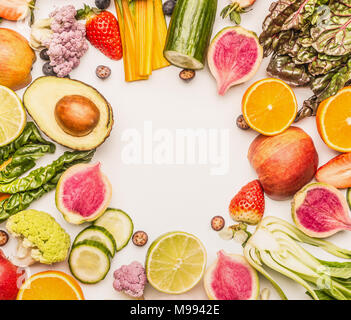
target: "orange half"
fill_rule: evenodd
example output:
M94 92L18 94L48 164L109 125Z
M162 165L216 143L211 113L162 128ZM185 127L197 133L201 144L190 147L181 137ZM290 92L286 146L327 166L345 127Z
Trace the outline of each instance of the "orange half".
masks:
M58 271L47 271L45 272L41 272L34 275L27 279L20 289L17 296L17 300L84 300L84 296L82 290L80 286L75 279L68 275L62 272Z
M242 102L242 109L243 115L246 121L251 128L260 133L267 136L273 136L283 132L292 124L296 117L297 111L297 102L296 97L292 89L288 84L281 80L273 78L267 78L256 82L248 88L243 97Z
M320 135L326 144L333 149L340 152L351 152L351 86L342 89L335 95L321 102L318 108L316 117L317 127Z

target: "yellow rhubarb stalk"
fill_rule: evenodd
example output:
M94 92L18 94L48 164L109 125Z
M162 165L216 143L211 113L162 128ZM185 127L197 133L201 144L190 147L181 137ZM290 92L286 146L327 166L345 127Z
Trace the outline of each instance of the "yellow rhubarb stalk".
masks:
M154 19L153 38L153 42L154 48L153 46L152 65L152 69L155 70L166 67L170 65L168 61L164 57L163 53L167 35L167 26L165 18L162 7L162 0L154 0Z

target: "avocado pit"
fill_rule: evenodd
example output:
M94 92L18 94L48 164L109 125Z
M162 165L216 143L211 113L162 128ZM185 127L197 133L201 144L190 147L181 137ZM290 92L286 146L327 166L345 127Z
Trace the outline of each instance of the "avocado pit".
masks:
M85 136L92 132L97 125L100 119L100 112L98 108L93 101L83 96L79 95L67 95L62 98L56 103L55 110L55 117L57 122L63 131L70 135L77 137Z

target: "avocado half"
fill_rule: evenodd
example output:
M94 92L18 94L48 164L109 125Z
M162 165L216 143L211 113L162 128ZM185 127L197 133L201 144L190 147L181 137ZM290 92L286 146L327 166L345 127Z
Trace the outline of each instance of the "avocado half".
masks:
M52 76L38 77L26 90L23 97L23 103L28 113L36 123L43 133L44 133L54 141L62 145L75 150L89 150L97 148L100 145L109 137L113 124L113 112L111 107L107 100L94 88L80 81L67 78L60 78ZM94 129L88 135L78 137L68 134L60 127L55 118L55 109L57 102L66 96L77 95L83 96L89 99L96 105L100 112L100 116L99 121Z

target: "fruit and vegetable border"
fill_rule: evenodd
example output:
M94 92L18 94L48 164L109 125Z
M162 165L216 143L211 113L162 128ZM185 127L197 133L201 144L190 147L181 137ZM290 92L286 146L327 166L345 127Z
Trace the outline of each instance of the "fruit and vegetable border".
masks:
M22 21L30 24L30 35L27 39L12 28L0 28L0 222L6 222L6 230L0 230L0 247L6 246L11 236L18 241L16 252L9 259L0 249L0 300L84 300L84 293L80 284L91 285L104 281L111 268L111 260L131 242L138 247L149 245L145 262L132 261L114 271L112 285L115 290L135 299L144 299L144 288L149 285L161 292L172 295L189 292L202 280L207 297L212 300L269 300L270 290L260 287L259 274L269 280L281 299L287 299L286 291L272 275L272 269L304 287L308 296L315 300L351 300L351 250L337 246L331 237L337 233L351 230L351 86L351 0L279 0L272 2L259 35L240 25L247 11L255 10L255 0L228 0L227 6L218 9L218 0L95 0L95 7L85 5L79 9L73 5L57 6L43 19L36 19L35 12L41 1L20 0L16 1L0 0L0 18L11 22ZM243 93L241 114L237 117L236 125L243 130L254 130L258 134L249 146L247 158L257 175L257 179L248 183L239 190L227 207L234 224L227 227L224 216L214 216L209 223L223 240L239 242L244 249L241 255L220 250L214 263L208 267L206 248L196 235L180 231L168 232L149 242L149 236L145 230L135 230L132 218L124 210L110 207L113 194L112 186L100 163L91 163L96 149L108 140L114 125L113 108L103 95L92 86L70 77L71 71L77 68L91 45L111 60L123 60L125 82L147 81L155 71L172 66L180 68L179 78L190 85L196 74L207 66L217 84L218 95L225 95L231 87L247 82L255 76L265 58L270 58L267 69L268 78L258 80ZM68 223L85 226L72 241L69 235L49 213L31 209L32 203L55 189L56 208ZM318 133L327 146L340 153L321 166L313 140L304 130L293 125L304 118L314 116ZM277 201L291 199L292 224L282 219L265 214L265 196ZM26 271L34 264L51 265L59 262L67 263L71 274L53 270L28 275ZM56 143L68 149L48 165L35 168L38 160L56 151ZM299 108L294 87L309 87L312 95ZM321 260L310 252L309 246L317 247L335 257L338 262ZM98 65L95 76L107 82L113 70L108 65ZM32 80L31 69L36 60L42 61L43 76ZM225 20L228 25L214 36L212 27L217 17ZM23 98L14 92L24 88Z

